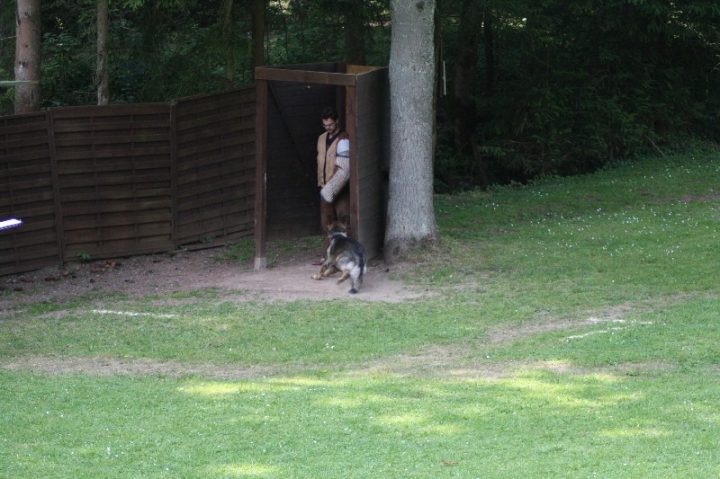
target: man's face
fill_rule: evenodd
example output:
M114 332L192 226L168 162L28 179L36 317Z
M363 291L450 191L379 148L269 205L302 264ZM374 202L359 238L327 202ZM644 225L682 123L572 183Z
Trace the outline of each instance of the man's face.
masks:
M330 133L334 133L337 126L337 122L335 120L331 119L323 119L322 122L324 128L326 132Z

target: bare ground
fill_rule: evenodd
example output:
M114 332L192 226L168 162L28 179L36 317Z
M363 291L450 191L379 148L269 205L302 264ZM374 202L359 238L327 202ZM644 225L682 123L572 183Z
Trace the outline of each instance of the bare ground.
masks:
M27 303L46 302L60 305L82 295L92 295L102 301L104 293L137 296L154 295L161 301L172 294L212 288L220 297L219 301L234 301L287 302L297 300L318 300L399 302L419 297L424 293L407 287L402 282L390 279L391 270L379 259L372 259L359 294L349 294L349 280L338 285L333 277L320 281L310 278L320 267L311 264L315 258L305 250L275 258L275 265L255 272L252 264L224 260L220 250L214 249L193 251L182 250L167 254L147 255L46 268L28 273L0 278L0 320ZM179 376L192 375L220 379L245 379L293 372L287 368L267 367L240 367L236 365L192 364L111 358L88 358L35 356L0 360L0 370L27 370L51 374L76 373L95 375L162 375Z
M171 294L212 288L220 297L220 301L286 302L296 300L318 300L398 302L415 299L429 293L390 278L391 269L379 259L372 260L360 294L349 295L350 283L337 284L333 278L319 281L310 278L319 268L310 264L314 258L305 251L278 258L273 266L261 271L254 271L251 264L219 260L222 256L217 248L196 251L180 251L169 254L151 255L48 268L30 273L0 278L0 320L25 303L48 302L62 304L78 296L89 294L102 299L104 293L120 293L132 296L155 295L160 301ZM0 360L0 369L32 371L48 374L130 375L195 376L224 380L252 379L295 372L292 367L271 367L184 363L112 358L45 357L35 356ZM454 346L429 348L414 355L400 355L353 366L355 373L360 374L382 371L391 373L450 377L454 376L489 378L504 376L522 364L498 364L468 359L467 353ZM489 344L508 342L546 331L572 328L583 324L618 322L631 307L619 307L598 317L573 320L542 318L527 324L491 329L486 339ZM532 367L555 369L564 365L538 364ZM403 270L401 265L394 270Z
M181 250L170 254L149 255L46 268L30 273L0 278L0 305L0 315L19 303L44 301L62 303L80 295L103 293L122 293L133 296L154 295L161 297L175 293L212 288L232 301L290 301L303 299L312 300L352 300L396 302L420 296L419 292L410 290L399 281L390 279L390 269L379 259L371 260L361 291L355 295L349 295L350 281L339 284L332 277L321 281L309 279L320 268L311 264L313 257L307 255L298 257L290 255L277 261L277 265L258 271L253 270L252 265L223 260L218 248L194 251Z

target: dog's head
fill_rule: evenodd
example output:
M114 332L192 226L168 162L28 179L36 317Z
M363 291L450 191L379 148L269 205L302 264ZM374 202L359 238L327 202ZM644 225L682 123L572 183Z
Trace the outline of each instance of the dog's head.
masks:
M344 223L337 221L333 221L328 227L328 236L331 237L335 235L339 234L343 236L347 236L347 227Z

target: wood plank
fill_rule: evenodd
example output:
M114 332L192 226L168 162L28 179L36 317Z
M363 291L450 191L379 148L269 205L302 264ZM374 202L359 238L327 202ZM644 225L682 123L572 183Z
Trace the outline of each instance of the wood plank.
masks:
M114 201L118 200L127 199L133 200L137 202L156 201L151 199L157 197L165 199L170 197L171 188L160 188L137 191L129 191L122 189L111 191L105 191L101 190L92 192L68 193L63 194L62 202L63 206L72 202L112 200Z
M85 215L92 216L130 212L135 212L139 211L133 202L129 208L127 203L114 202L98 203L90 203L86 201L74 203L63 203L63 207L64 217L66 221L71 221L72 217ZM168 214L172 214L170 207L170 198L159 198L155 200L146 199L142 201L143 214L153 214L153 210L166 210Z
M67 119L94 118L120 117L131 115L149 115L168 114L169 110L169 103L143 103L140 104L105 105L101 106L96 105L52 108L51 109L56 120L62 121Z
M212 170L204 169L199 169L192 172L187 172L179 176L178 181L178 186L186 186L193 183L213 181L219 178L232 176L235 180L237 186L243 186L254 181L254 170L247 165L246 166L229 163L219 168L213 168Z
M178 119L178 132L185 132L186 130L219 123L226 123L231 122L237 125L242 125L242 128L249 128L248 124L253 125L254 115L251 109L237 110L235 109L224 112L218 112L216 108L211 114L200 116L187 116L181 113Z
M224 138L208 138L198 143L186 144L181 140L178 148L181 148L180 157L180 161L183 161L185 158L207 152L212 152L219 149L237 149L237 151L241 151L239 147L243 144L243 140L248 141L249 139L249 135L244 137L244 138L239 135L234 135Z
M194 215L188 215L182 218L179 224L181 227L193 225L200 227L207 230L212 229L220 229L225 227L238 221L249 221L253 216L252 210L238 210L240 211L231 210L221 213L209 210L198 212ZM233 220L228 223L228 219Z
M56 134L66 135L66 134L90 132L97 133L132 131L144 131L169 130L171 123L169 118L161 120L154 119L140 120L127 120L119 122L114 122L100 123L96 122L78 123L60 123L55 126Z
M125 213L119 216L114 214L112 217L75 217L67 218L65 222L66 231L89 229L109 228L114 227L122 227L132 229L137 225L148 224L169 224L172 220L172 215L168 212L163 213L136 215L130 213Z
M256 80L267 80L311 84L318 84L344 86L354 86L356 77L352 75L341 73L318 72L301 70L292 70L268 67L256 67Z
M113 228L109 227L93 229L88 228L75 230L66 230L65 237L68 245L78 245L98 243L111 243L118 240L132 240L140 242L155 241L169 241L171 233L171 224L169 222L165 224L154 224L150 225L142 224L138 225L134 228Z
M209 99L213 99L217 97L223 98L227 97L248 98L252 101L255 95L255 85L243 85L245 86L240 86L225 92L203 93L198 94L174 100L173 102L180 106L184 103L204 103Z
M219 179L213 182L198 184L193 186L185 185L180 193L180 198L212 192L225 188L234 188L236 185L236 178L229 178ZM247 183L250 183L249 178L243 177L243 179L247 179Z

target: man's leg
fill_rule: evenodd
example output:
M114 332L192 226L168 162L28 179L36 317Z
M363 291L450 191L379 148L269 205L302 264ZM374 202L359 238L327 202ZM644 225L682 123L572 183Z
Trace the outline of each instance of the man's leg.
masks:
M321 208L321 225L323 237L324 250L326 250L329 244L328 232L329 226L332 222L336 220L335 208L333 203L328 203L322 199L320 200Z
M334 209L335 219L345 225L348 236L353 237L351 229L350 218L350 199L349 188L345 187L337 196L334 202L333 201Z

